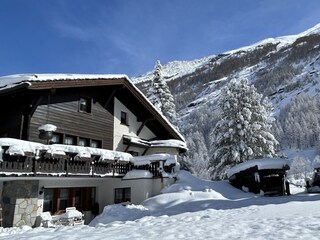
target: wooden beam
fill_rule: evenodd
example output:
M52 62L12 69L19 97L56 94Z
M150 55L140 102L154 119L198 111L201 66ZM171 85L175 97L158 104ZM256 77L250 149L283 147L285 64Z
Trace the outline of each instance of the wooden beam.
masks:
M138 137L141 132L143 128L149 120L150 121L155 120L155 118L154 117L150 117L146 119L141 123L141 124L138 130L137 131L137 135Z
M105 108L109 105L111 101L114 97L116 93L120 90L123 90L125 87L123 84L121 88L114 89L112 92L104 105L104 109Z

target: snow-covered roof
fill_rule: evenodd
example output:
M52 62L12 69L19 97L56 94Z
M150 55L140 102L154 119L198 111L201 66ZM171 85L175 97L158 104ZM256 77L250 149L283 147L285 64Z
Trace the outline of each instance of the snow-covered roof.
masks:
M170 132L178 138L184 141L184 138L175 128L163 115L159 110L155 108L145 95L131 82L127 75L121 74L60 74L20 74L4 76L0 77L0 93L10 91L17 88L30 88L37 83L41 82L62 81L72 81L91 80L95 80L96 83L98 79L99 80L124 80L123 83L132 92L135 97L140 99L147 109L151 110L151 113L157 116L157 120L163 124L166 128Z
M157 140L149 141L133 136L126 136L128 135L124 136L126 140L130 141L130 143L138 144L139 145L148 147L153 148L159 147L176 148L181 149L185 151L188 150L186 143L184 141L173 139L161 140Z
M131 158L131 161L135 166L148 165L153 162L161 161L165 161L165 165L175 164L176 163L176 159L174 155L166 154L153 154L151 155L139 156Z
M14 87L20 84L27 83L32 86L32 82L58 81L73 80L86 80L111 79L121 79L125 78L127 79L129 78L125 75L117 74L15 74L17 75L12 75L4 76L0 77L0 91L10 88Z
M150 141L151 147L169 147L182 149L186 150L188 149L186 143L182 141L173 139L169 139L167 140L158 140Z
M279 158L263 158L265 159L261 159L249 160L245 162L238 164L227 171L227 176L230 177L235 174L253 167L257 167L259 169L257 170L277 169L289 168L289 164L288 160Z

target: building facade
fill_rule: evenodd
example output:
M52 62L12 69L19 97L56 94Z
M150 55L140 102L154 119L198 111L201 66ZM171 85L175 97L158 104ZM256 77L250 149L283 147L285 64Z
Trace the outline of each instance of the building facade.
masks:
M68 207L74 207L83 212L87 223L97 214L102 211L105 205L124 202L138 204L147 198L160 193L162 188L173 182L172 176L178 164L179 155L187 150L183 137L154 107L146 98L130 81L125 75L38 74L39 75L15 75L0 77L0 105L3 114L0 120L0 183L1 203L3 210L3 223L5 227L26 225L35 226L40 225L37 220L42 212L58 214Z

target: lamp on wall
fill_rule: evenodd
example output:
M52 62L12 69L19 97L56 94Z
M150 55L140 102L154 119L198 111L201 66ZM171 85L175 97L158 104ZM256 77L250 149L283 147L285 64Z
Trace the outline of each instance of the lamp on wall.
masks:
M44 192L44 187L43 185L39 191L39 195L42 195Z
M57 129L57 127L55 125L51 124L46 124L44 125L43 125L38 128L39 132L39 138L43 140L47 140L47 144L49 144L49 140L53 138L53 131L54 133Z

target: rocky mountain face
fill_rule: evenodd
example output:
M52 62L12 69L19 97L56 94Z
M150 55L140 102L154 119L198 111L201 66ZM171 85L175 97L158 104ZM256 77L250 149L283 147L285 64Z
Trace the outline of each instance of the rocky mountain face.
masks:
M267 39L250 46L192 61L170 62L164 65L162 73L166 80L174 97L179 117L179 127L186 137L188 143L196 132L200 133L203 143L207 149L206 153L208 160L210 156L210 134L219 115L215 111L215 102L223 86L232 79L238 79L247 78L258 90L271 101L273 108L273 115L279 122L275 135L280 138L284 138L285 119L279 119L287 117L281 111L289 104L293 102L300 95L308 95L315 99L319 99L320 87L320 23L314 27L298 35ZM132 79L145 94L153 76L152 71ZM315 121L320 122L320 105L319 108L319 117ZM283 149L289 147L283 144L279 147ZM295 114L306 114L300 111ZM190 151L197 151L195 143L195 149Z

